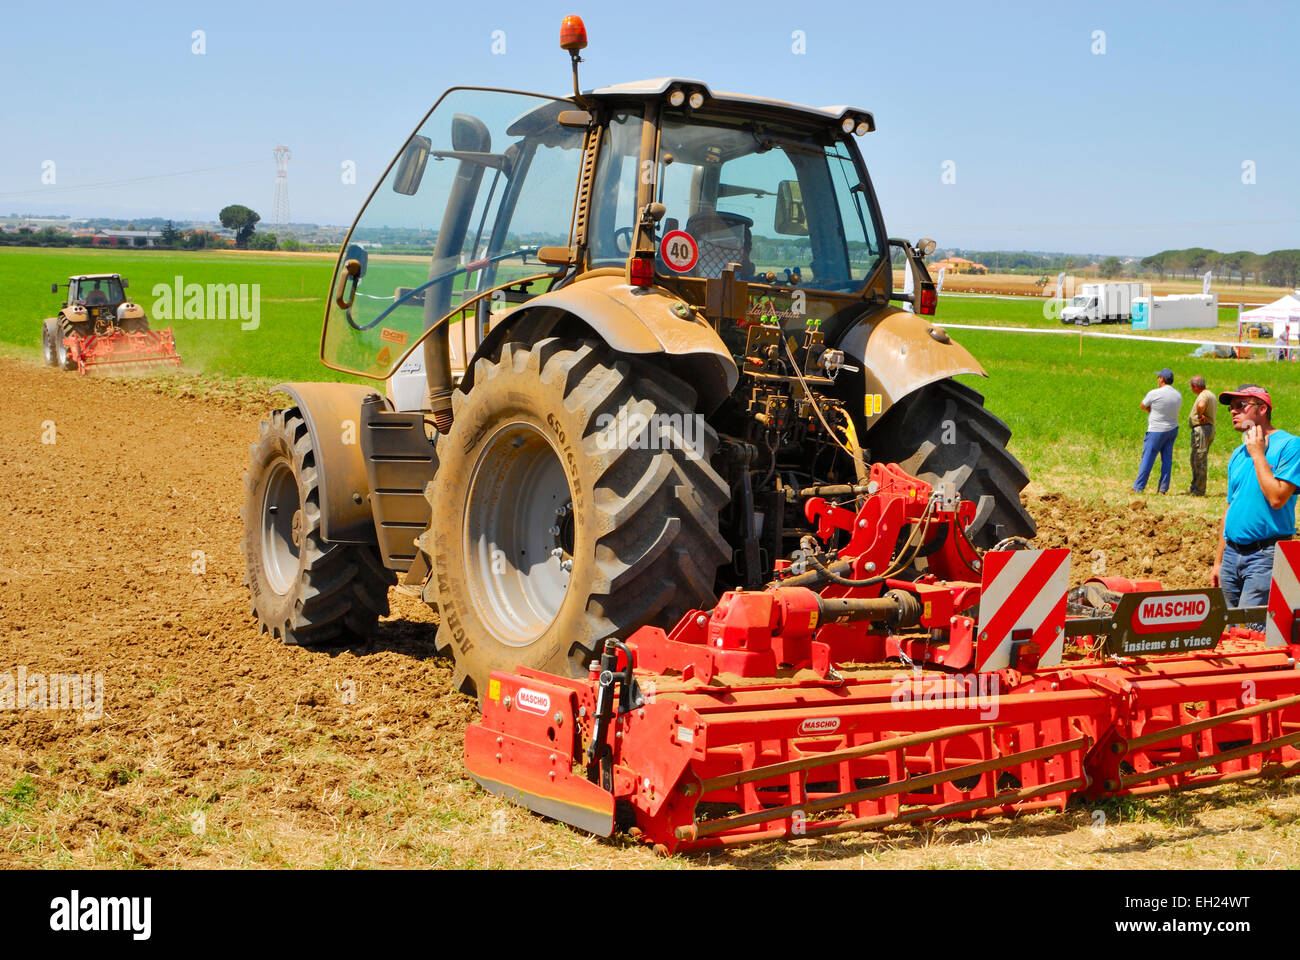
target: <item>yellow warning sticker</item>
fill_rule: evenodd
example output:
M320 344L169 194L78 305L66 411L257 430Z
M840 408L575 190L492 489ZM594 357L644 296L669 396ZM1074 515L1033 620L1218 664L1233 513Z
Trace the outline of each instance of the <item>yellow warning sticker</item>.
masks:
M810 617L809 630L815 630L818 623L818 612L814 610L810 612Z
M376 360L379 365L385 366L391 363L391 357L390 348L386 346L381 349L377 355Z
M864 403L865 415L871 417L880 413L883 411L883 396L880 394L866 394Z
M932 605L931 601L925 601L923 605L923 619L928 620L931 616Z
M490 700L496 701L500 701L500 680L493 678L489 680L489 685L488 696Z

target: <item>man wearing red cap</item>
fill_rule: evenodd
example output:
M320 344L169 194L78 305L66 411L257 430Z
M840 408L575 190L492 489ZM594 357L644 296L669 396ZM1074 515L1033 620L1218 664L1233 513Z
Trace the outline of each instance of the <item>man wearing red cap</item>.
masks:
M1300 480L1300 439L1271 425L1272 403L1267 390L1255 384L1245 384L1236 391L1223 393L1218 401L1231 409L1233 428L1244 435L1244 443L1231 456L1228 467L1227 510L1211 576L1212 585L1221 586L1229 606L1261 606L1267 603L1272 571L1274 546L1279 540L1290 539L1296 532L1295 502Z

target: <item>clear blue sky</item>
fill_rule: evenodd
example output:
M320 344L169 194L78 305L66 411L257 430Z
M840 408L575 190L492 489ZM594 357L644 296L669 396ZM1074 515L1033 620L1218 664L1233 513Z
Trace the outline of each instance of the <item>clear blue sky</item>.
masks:
M573 2L307 2L128 3L7 3L0 45L7 90L0 104L0 211L213 219L222 205L239 201L271 217L276 143L293 148L289 180L293 220L347 224L403 139L444 87L463 82L564 94L569 84L567 57L558 49L558 23L565 12L583 15L591 38L582 73L584 87L668 74L700 78L714 87L816 104L847 103L874 110L879 130L861 141L891 235L933 236L944 246L1140 254L1197 244L1225 250L1300 247L1300 7L1293 3L839 3ZM341 184L342 161L356 161L357 185ZM41 185L42 163L55 161L56 184ZM192 54L194 30L206 31L206 54ZM805 32L806 54L791 52L795 30ZM505 55L491 52L496 30L505 30ZM1242 184L1244 161L1255 162L1255 184ZM954 163L956 183L941 183L944 161ZM1097 30L1105 31L1105 54L1092 53Z

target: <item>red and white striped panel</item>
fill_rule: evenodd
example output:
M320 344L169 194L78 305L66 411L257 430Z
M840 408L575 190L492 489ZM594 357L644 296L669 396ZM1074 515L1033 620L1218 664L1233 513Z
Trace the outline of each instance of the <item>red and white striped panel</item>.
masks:
M1040 652L1039 663L1042 667L1060 664L1063 653L1070 550L1063 548L1042 550L996 551L984 555L976 660L978 671L991 671L1010 667L1014 632L1029 630Z
M1300 567L1300 541L1279 541L1275 547L1268 605L1269 615L1266 619L1266 646L1282 646L1290 643L1293 633L1294 610L1300 609L1300 585L1296 572Z

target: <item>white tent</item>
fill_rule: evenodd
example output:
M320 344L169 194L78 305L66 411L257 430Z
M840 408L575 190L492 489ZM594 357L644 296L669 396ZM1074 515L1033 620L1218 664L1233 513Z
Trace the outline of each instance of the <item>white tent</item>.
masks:
M1244 328L1251 323L1268 323L1278 349L1269 352L1279 358L1285 355L1283 349L1293 342L1300 342L1300 290L1293 294L1288 294L1273 302L1241 313L1238 320L1238 338L1240 339Z
M1300 325L1300 297L1294 294L1288 294L1273 302L1244 312L1239 317L1240 323L1265 322L1275 325L1281 323L1285 323L1293 329Z

